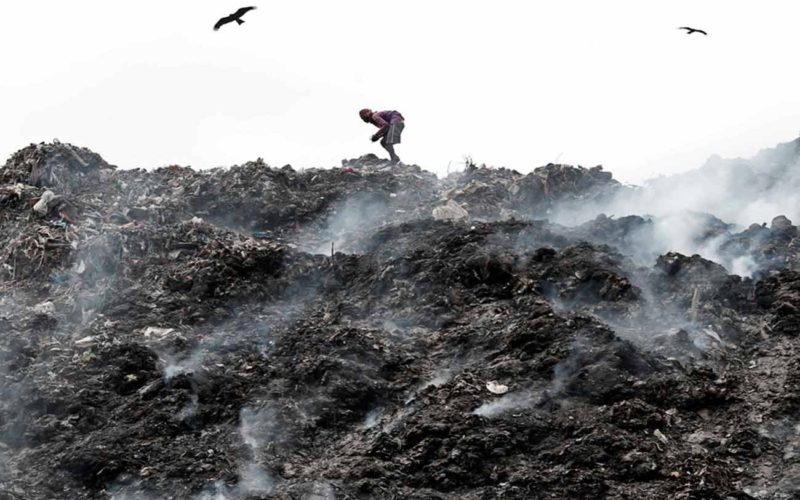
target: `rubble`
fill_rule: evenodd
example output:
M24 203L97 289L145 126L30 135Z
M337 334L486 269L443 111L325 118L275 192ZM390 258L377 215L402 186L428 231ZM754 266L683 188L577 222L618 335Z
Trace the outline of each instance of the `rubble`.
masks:
M148 170L117 170L83 147L56 143L31 146L10 157L0 176L0 498L195 498L721 498L791 498L799 439L797 428L800 345L800 254L795 227L786 217L741 231L709 214L696 214L698 244L713 242L725 259L749 258L758 271L741 277L710 256L665 251L651 257L657 219L643 214L599 215L570 228L546 220L560 205L595 201L624 188L602 170L551 164L527 174L473 165L442 180L414 165L391 165L371 155L343 162L340 168L298 170L256 162L205 171L176 166Z
M103 182L115 167L106 163L99 155L86 148L80 148L56 141L50 144L31 145L15 153L8 161L0 173L0 182L6 184L18 182L38 187L52 188L60 192L73 193L93 188L98 182Z
M601 165L590 169L565 165L550 164L535 169L529 174L523 175L516 171L503 168L489 168L484 165L478 166L471 162L466 165L465 171L451 174L444 180L445 190L442 197L461 204L473 218L488 220L502 219L514 214L526 217L536 214L544 214L557 207L580 203L585 203L611 197L622 186L612 178L611 173L603 171Z
M469 217L469 213L461 207L458 203L451 199L444 205L435 207L432 212L433 218L437 220L457 220L466 219Z

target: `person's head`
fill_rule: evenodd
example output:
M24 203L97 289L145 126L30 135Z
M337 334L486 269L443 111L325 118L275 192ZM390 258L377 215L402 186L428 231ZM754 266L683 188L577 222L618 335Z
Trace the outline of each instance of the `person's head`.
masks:
M364 108L359 111L359 115L361 119L365 122L369 122L372 116L372 112L369 108Z

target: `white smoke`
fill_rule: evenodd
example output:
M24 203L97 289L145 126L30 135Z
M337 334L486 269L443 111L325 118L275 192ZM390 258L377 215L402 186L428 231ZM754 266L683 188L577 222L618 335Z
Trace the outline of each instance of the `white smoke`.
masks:
M185 374L189 375L194 374L199 372L203 366L204 355L202 350L196 350L191 352L188 356L178 359L173 355L166 353L161 354L161 358L165 361L165 366L163 372L165 381L169 382L177 376Z
M472 414L489 418L494 418L510 411L530 409L551 398L558 400L564 399L564 390L568 383L572 380L582 367L584 362L584 355L593 348L591 341L580 335L571 342L567 356L554 366L552 379L544 386L534 387L534 386L507 393L498 399L483 404L474 410Z
M195 392L190 395L190 399L184 407L180 410L176 416L177 420L182 421L187 420L192 418L196 415L199 408L199 395Z
M760 152L750 160L739 159L725 160L716 156L709 159L702 167L685 173L652 179L639 189L624 190L604 208L606 213L623 214L648 214L659 216L689 212L710 213L727 222L747 226L753 223L767 222L777 215L782 214L795 219L800 218L800 199L796 195L800 182L800 139Z
M240 413L239 436L247 451L246 456L238 468L238 479L235 485L229 485L222 481L216 481L202 492L193 496L191 500L243 500L258 496L271 495L275 490L277 483L275 479L259 461L259 457L264 448L280 436L280 428L276 421L277 413L270 407L259 409L243 408ZM168 496L151 493L134 486L112 487L111 486L111 500L149 500Z
M522 391L511 392L504 395L497 400L485 403L474 410L472 414L488 418L492 418L510 411L529 408L535 405L541 398L541 391L524 390Z
M371 429L377 425L383 413L383 408L378 407L368 412L363 421L362 425L364 429Z
M248 449L247 461L240 467L237 488L240 495L267 494L272 492L275 487L276 483L271 475L258 461L259 455L264 447L282 438L283 433L277 419L277 411L270 406L261 409L243 408L240 413L240 422L239 433L242 440Z
M550 219L560 224L574 226L592 220L600 213L620 217L630 215L649 217L653 222L652 226L642 230L642 234L630 237L637 244L619 249L642 263L652 264L653 257L673 250L687 255L699 254L726 267L729 272L749 277L757 270L754 259L749 256L729 255L720 248L727 234L740 231L754 223L767 223L780 214L796 222L800 219L800 199L796 194L800 188L800 139L761 152L750 160L725 160L714 156L702 167L685 173L649 180L643 187L622 189L610 199L585 203L564 205L553 211ZM707 235L711 219L709 214L733 226L718 235Z
M253 309L245 306L240 314L221 324L215 326L187 353L176 353L154 348L164 364L163 375L167 382L179 375L197 375L202 374L213 357L235 345L243 343L256 348L263 357L267 357L275 342L274 333L276 329L289 325L307 316L309 311L320 292L321 285L309 287L292 287L284 293L287 299ZM246 328L242 328L239 320L243 318L246 323Z
M404 403L408 404L415 400L416 396L421 392L429 387L440 387L446 384L462 369L462 362L453 361L450 366L436 370L431 374L430 378L426 380L411 390Z
M271 495L275 490L277 483L275 479L259 461L259 457L264 447L270 443L279 436L280 428L277 422L277 412L271 407L256 409L245 407L240 412L239 436L247 450L247 454L238 469L238 479L235 485L229 485L222 481L217 481L207 489L199 494L194 496L192 500L242 500L258 496Z
M300 246L312 253L330 255L332 242L334 252L352 252L357 250L362 239L371 235L373 231L386 221L390 214L389 203L377 196L356 195L339 204L334 211L323 223L321 233L314 231L313 238L309 237Z

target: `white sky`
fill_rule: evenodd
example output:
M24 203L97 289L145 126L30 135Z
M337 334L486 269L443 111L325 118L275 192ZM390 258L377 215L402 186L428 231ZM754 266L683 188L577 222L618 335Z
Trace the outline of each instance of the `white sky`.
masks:
M160 0L28 0L2 3L0 38L0 162L27 143L58 139L91 148L122 168L180 164L202 168L239 163L261 156L271 165L330 166L367 152L386 153L367 139L375 130L358 119L358 108L398 109L408 123L398 152L403 160L440 173L461 167L463 157L523 171L554 161L591 166L602 164L621 180L637 182L654 175L697 168L709 155L744 156L796 137L800 129L800 68L798 61L800 4L797 0L541 1L404 0L396 3L371 0ZM247 4L260 6L245 16L246 23L212 31L215 20ZM710 36L688 36L675 28L686 25L706 29Z

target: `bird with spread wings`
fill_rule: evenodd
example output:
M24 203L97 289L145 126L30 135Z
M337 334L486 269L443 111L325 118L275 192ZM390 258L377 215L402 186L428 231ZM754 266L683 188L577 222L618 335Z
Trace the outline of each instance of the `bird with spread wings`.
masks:
M678 29L686 30L686 33L690 35L694 33L700 33L704 35L708 35L706 34L708 33L702 30L689 27L679 27Z
M244 23L244 20L241 19L243 15L251 10L257 9L255 6L249 6L240 8L235 12L218 20L214 27L215 31L219 30L222 26L231 22L235 22L240 25Z

